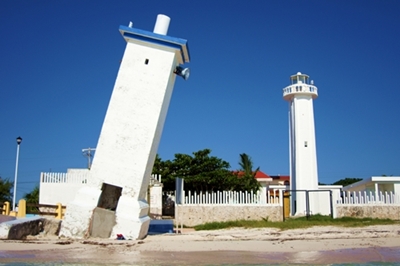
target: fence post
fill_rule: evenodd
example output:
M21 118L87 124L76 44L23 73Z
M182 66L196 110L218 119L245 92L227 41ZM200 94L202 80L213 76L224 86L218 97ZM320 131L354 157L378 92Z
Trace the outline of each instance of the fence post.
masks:
M20 199L18 204L18 208L17 217L26 217L26 200L24 199Z
M3 203L2 210L2 214L5 215L9 215L10 213L10 203L7 201Z
M62 205L61 203L57 203L56 205L57 207L56 212L57 216L56 214L56 219L62 219L63 217Z
M310 208L309 203L310 205L309 200L309 192L307 189L306 194L306 217L308 221L310 217Z
M3 210L3 214L5 215L9 215L10 213L10 202L6 201L7 202L4 202Z

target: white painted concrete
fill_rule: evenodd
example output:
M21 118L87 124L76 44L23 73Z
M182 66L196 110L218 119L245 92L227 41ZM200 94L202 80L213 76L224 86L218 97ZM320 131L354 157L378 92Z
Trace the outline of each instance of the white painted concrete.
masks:
M343 186L339 185L322 185L317 187L320 192L313 192L316 193L317 204L317 209L319 214L326 215L330 215L331 213L330 206L331 208L331 201L329 192L330 190L332 194L332 205L333 217L336 217L336 205L340 200L340 192ZM329 190L329 191L325 191L325 190Z
M150 204L150 214L155 217L161 217L162 215L162 185L153 185L155 186L151 186L149 190Z
M152 170L176 77L174 71L180 62L188 62L189 58L183 58L187 51L182 39L156 36L152 33L121 26L120 30L127 43L101 132L90 172L87 187L81 189L71 204L67 206L67 211L61 230L61 235L76 237L84 237L89 227L92 211L97 205L102 192L102 185L106 184L122 188L116 210L116 224L112 231L111 238L115 238L116 234L122 234L128 239L140 239L146 236L150 219L148 215L149 206L145 199L150 177Z
M89 174L89 169L68 169L68 173L53 173L55 172L47 173L41 173L40 179L39 190L39 204L49 204L54 205L60 202L62 205L66 205L74 199L76 194L79 189L86 185Z

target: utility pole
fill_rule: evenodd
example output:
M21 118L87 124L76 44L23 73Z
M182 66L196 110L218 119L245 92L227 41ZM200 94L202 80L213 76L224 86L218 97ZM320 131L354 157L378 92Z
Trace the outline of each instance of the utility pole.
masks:
M93 152L97 149L93 148L90 148L90 147L86 149L82 149L82 152L84 156L88 158L88 168L90 171L91 165L91 158L93 157L92 152Z

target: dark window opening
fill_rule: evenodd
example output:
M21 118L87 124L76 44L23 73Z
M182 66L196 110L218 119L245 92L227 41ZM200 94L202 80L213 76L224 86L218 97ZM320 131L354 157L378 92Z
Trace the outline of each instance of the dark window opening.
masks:
M96 207L98 207L114 211L116 210L120 196L121 196L122 188L120 187L114 186L109 184L103 183L102 188L102 192L99 199L98 206Z
M149 63L149 59L145 59L145 64L147 65Z

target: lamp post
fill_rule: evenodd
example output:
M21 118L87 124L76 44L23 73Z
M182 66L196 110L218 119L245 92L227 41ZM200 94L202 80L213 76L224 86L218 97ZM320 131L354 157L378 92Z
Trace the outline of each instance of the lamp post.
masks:
M17 180L18 168L19 150L21 142L22 142L22 138L21 137L17 137L16 142L17 140L17 151L16 160L15 173L14 184L13 197L12 210L15 211L16 203L15 205L16 197Z

